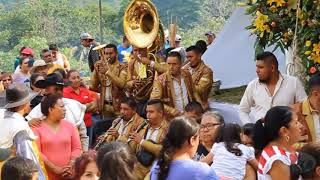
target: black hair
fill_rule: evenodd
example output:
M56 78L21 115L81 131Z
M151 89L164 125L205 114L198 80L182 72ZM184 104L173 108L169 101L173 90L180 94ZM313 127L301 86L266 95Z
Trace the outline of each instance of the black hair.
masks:
M273 53L266 51L267 52L263 52L257 55L256 60L259 61L263 61L269 63L267 64L271 64L274 65L277 70L278 68L278 61L276 57Z
M187 112L191 112L194 111L198 114L202 114L201 115L204 113L204 109L203 109L201 104L199 102L195 101L192 101L186 105L184 109L186 113Z
M276 106L269 109L264 119L261 119L257 121L254 127L254 133L253 140L254 148L257 150L263 150L263 148L267 146L270 142L279 138L279 131L281 127L289 127L289 123L291 122L292 118L292 110L290 107L284 106Z
M124 179L129 180L133 180L135 179L132 173L136 160L135 156L128 145L120 142L111 142L104 145L98 150L97 157L97 162L98 168L101 173L100 178L100 180L120 180Z
M311 89L318 87L320 87L320 73L318 73L313 75L312 75L309 80L308 84L308 88Z
M186 49L186 52L192 51L196 53L197 54L202 54L202 52L200 48L194 45L189 47Z
M77 72L79 73L79 71L75 69L72 69L68 71L66 77L68 79L69 79L72 73Z
M62 76L63 79L66 79L67 77L66 71L63 69L59 68L57 69L52 73L55 73L61 76Z
M242 130L243 134L248 136L252 138L254 133L254 128L255 124L253 123L249 123L245 124L242 128Z
M49 50L58 50L58 48L57 44L53 44L55 43L49 45Z
M241 127L237 124L229 123L231 124L226 124L222 127L219 130L219 138L217 142L223 142L228 152L235 154L237 156L242 156L243 152L235 145L241 143L241 139L240 135L241 131Z
M49 49L42 49L40 55L40 56L43 60L43 54L47 52L51 52L50 51Z
M124 35L122 39L122 42L128 41L127 37Z
M30 61L30 58L26 57L28 58L20 58L19 61L19 65L21 66L24 60L29 59ZM21 67L20 66L20 68L21 68Z
M106 48L104 49L111 48L117 53L117 46L113 44L108 44L104 47Z
M170 57L176 57L181 63L182 58L181 60L181 56L180 53L175 51L172 51L168 53L167 58Z
M33 73L30 78L30 83L31 85L35 85L36 82L35 82L37 78L41 76L44 77L45 77L45 76L39 73Z
M320 145L315 143L310 143L312 144L307 144L304 146L302 148L299 152L298 159L298 163L296 164L292 164L290 167L291 180L298 180L301 175L303 179L312 179L314 176L317 167L320 166Z
M197 135L198 132L200 127L198 123L191 119L186 117L178 117L171 121L169 126L168 131L162 143L162 150L161 150L158 162L160 169L158 176L158 180L165 180L167 177L170 170L170 165L173 156L176 151L177 150L183 148L183 147L186 143L190 143L190 138Z
M20 48L19 53L21 54L24 49L25 49L27 48L23 46L23 47Z
M203 40L198 40L195 45L196 46L200 49L201 49L201 53L204 54L207 49L207 43Z
M137 104L135 100L131 97L124 97L121 101L121 103L126 104L131 108L134 109L136 109Z
M158 108L158 110L163 111L164 111L164 106L163 102L159 99L152 99L148 101L147 104L148 105L156 105Z
M170 47L166 49L165 50L165 57L167 58L169 53L174 49L176 48Z
M5 162L1 170L1 179L4 180L31 180L33 175L33 173L38 172L38 170L36 164L32 160L25 158L17 156L15 157L14 157Z
M41 102L41 113L42 111L43 115L48 116L49 114L49 109L54 107L54 106L57 102L58 100L62 98L61 96L53 94L54 95L49 95L44 97Z

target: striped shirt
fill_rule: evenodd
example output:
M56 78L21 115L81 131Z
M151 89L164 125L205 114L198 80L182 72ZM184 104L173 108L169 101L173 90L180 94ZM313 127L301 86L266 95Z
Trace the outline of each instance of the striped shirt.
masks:
M296 164L297 162L297 153L295 152L289 152L279 147L275 146L269 146L265 148L264 149L259 159L258 172L258 180L270 180L272 179L270 175L268 173L272 167L273 163L278 160L280 161L286 165L290 166L292 164Z

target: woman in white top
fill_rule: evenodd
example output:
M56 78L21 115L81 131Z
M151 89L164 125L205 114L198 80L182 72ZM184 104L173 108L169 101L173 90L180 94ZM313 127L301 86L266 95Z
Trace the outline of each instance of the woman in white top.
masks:
M258 172L258 180L268 180L275 179L290 180L290 165L297 163L297 158L296 154L293 150L292 145L293 145L301 140L301 130L302 126L298 120L297 115L289 107L283 106L277 106L270 109L267 113L264 120L260 120L255 124L254 135L253 140L255 149L262 151L261 155L259 159Z
M257 169L258 162L255 158L254 148L241 144L241 136L240 138L241 129L239 125L235 124L226 124L220 131L219 135L220 135L218 142L214 144L210 153L205 157L204 161L208 163L212 162L211 167L215 170L217 174L221 179L240 180L244 179L246 171L246 163L250 164L253 168Z

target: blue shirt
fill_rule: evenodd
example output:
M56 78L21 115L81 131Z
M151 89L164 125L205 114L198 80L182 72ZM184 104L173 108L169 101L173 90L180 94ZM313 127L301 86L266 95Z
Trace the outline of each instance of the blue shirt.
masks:
M206 164L202 162L197 162L193 160L177 160L170 163L169 173L166 179L167 180L218 180L219 178L211 167ZM150 180L156 180L158 179L159 167L156 162L151 169L150 178Z
M125 48L121 45L118 45L117 48L118 54L118 58L119 62L123 63L124 57L125 57L124 54L127 54L128 52L129 56L132 51L132 46L127 47L129 48Z

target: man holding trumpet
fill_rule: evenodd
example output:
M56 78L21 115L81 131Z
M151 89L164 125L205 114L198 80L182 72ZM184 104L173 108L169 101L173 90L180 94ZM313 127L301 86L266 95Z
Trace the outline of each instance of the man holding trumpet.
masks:
M126 69L126 65L122 64L118 61L118 57L117 48L114 44L109 44L107 45L102 45L97 47L97 49L100 53L100 59L95 65L93 73L91 77L91 84L90 89L100 93L101 97L99 108L104 118L105 117L114 117L120 114L120 103L121 99L126 96L123 90L126 83L127 73Z

